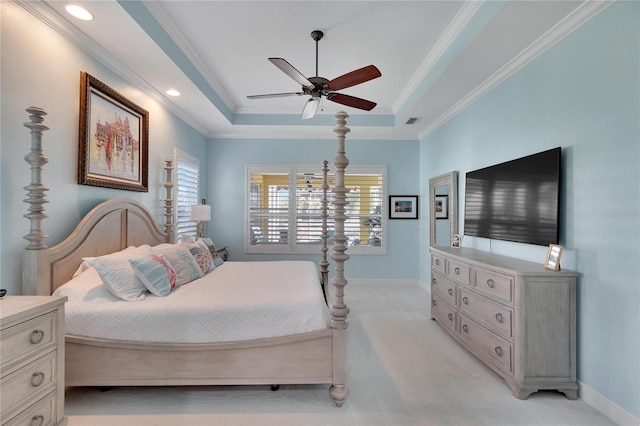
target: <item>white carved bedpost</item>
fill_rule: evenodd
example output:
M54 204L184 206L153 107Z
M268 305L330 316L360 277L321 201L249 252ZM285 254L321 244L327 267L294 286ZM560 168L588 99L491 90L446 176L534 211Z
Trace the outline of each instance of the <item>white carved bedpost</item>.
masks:
M321 215L322 219L322 231L321 235L322 241L322 246L321 250L322 254L322 259L320 263L323 290L325 294L325 299L329 304L328 273L329 262L327 260L327 255L328 249L327 247L328 231L327 223L328 219L328 205L327 192L329 188L328 181L328 161L325 159L322 163L322 170L323 178L321 207L322 211Z
M172 159L165 159L165 165L164 169L166 172L166 181L164 185L166 189L166 197L164 201L165 205L165 214L164 212L165 220L165 234L167 234L167 242L171 243L174 241L173 232L173 208L172 189L174 185L172 181L173 161Z
M344 262L348 260L350 256L345 253L347 249L346 243L347 238L344 232L344 224L347 218L345 214L346 194L350 190L345 187L344 173L349 161L345 154L345 136L350 130L346 125L347 112L340 111L335 114L336 126L333 130L337 135L337 152L334 161L335 170L334 197L333 203L335 207L334 219L335 225L331 258L335 261L335 275L332 281L336 293L330 306L331 324L333 331L334 351L333 374L333 383L330 389L330 394L338 407L342 406L348 394L347 379L347 339L346 330L348 326L347 319L349 309L344 302L344 288L347 284L344 274Z
M43 116L47 114L44 109L33 106L26 109L29 114L30 121L23 125L31 130L31 151L24 157L31 167L31 183L22 189L27 190L27 197L24 201L29 205L27 214L22 216L30 220L30 233L23 237L29 241L23 256L23 272L22 293L27 295L34 294L48 294L48 277L41 273L38 268L38 264L45 261L48 253L47 248L43 241L48 237L41 228L41 222L48 217L44 212L44 204L48 202L45 198L45 192L49 189L42 185L42 166L49 161L42 151L42 132L50 129L43 122Z

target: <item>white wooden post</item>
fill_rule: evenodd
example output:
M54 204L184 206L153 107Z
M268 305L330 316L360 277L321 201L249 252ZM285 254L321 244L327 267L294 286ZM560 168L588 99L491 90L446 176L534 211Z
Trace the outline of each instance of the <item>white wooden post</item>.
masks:
M330 394L338 407L342 406L348 394L347 379L347 339L346 330L348 326L347 319L349 309L344 302L344 288L347 284L344 274L344 263L351 257L345 253L347 249L346 243L347 238L344 232L344 224L347 218L345 214L346 194L350 190L345 187L344 173L349 161L345 154L345 136L350 130L346 125L347 112L341 111L335 114L336 126L333 130L337 135L337 152L334 161L335 170L334 197L333 203L335 207L334 219L335 225L331 257L335 262L335 274L332 283L335 288L335 293L330 307L331 321L331 326L334 330L333 336L334 346L333 383L330 389Z

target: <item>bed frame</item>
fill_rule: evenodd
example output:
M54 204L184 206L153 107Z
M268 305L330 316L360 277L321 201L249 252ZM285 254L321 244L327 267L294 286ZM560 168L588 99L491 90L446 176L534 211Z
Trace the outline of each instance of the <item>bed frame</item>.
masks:
M65 378L67 386L235 385L330 384L329 392L338 407L342 406L348 394L347 379L347 317L349 310L344 301L344 288L347 284L344 274L344 262L348 259L344 227L347 190L344 185L344 172L349 162L345 154L345 135L350 131L346 124L347 113L342 111L336 114L337 153L335 159L334 215L335 225L331 257L335 263L335 272L331 283L334 288L329 298L330 328L305 334L240 342L203 344L167 344L139 343L66 336L66 363ZM41 170L47 160L42 151L42 133L49 128L43 124L45 111L36 107L29 107L30 121L23 124L31 130L31 153L24 158L31 166L31 184L26 187L30 233L24 237L29 241L23 256L23 294L50 294L70 278L84 257L103 255L121 250L131 245L156 244L171 241L173 232L172 219L172 160L166 160L167 181L165 185L167 196L164 202L165 230L159 229L148 210L137 202L125 199L113 199L102 203L89 212L70 235L62 242L49 249L43 242L46 238L41 226L43 220L46 188L41 183ZM320 265L324 288L328 286L327 235L327 161L323 165L323 201L322 258Z

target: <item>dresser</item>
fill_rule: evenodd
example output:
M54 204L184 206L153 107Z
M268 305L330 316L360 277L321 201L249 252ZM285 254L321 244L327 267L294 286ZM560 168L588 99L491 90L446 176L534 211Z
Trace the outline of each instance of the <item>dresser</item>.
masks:
M576 362L576 273L569 271L548 271L540 264L467 248L431 247L431 317L452 337L505 380L515 397L525 400L531 393L545 389L558 390L571 399L577 399Z
M8 296L0 300L0 409L2 426L17 425L33 426L62 425L68 424L64 414L64 305L67 297L41 296Z

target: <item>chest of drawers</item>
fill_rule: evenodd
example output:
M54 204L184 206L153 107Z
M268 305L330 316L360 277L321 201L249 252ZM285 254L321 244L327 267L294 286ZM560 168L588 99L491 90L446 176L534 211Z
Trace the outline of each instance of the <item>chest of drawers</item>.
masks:
M561 391L570 399L577 399L576 361L576 273L569 271L547 271L543 265L466 248L460 249L433 247L431 251L431 318L435 320L458 342L503 378L517 398L526 399L530 394L539 390L550 389Z
M0 300L0 408L2 426L27 425L32 426L65 425L64 407L64 305L67 297L39 296L9 296Z

